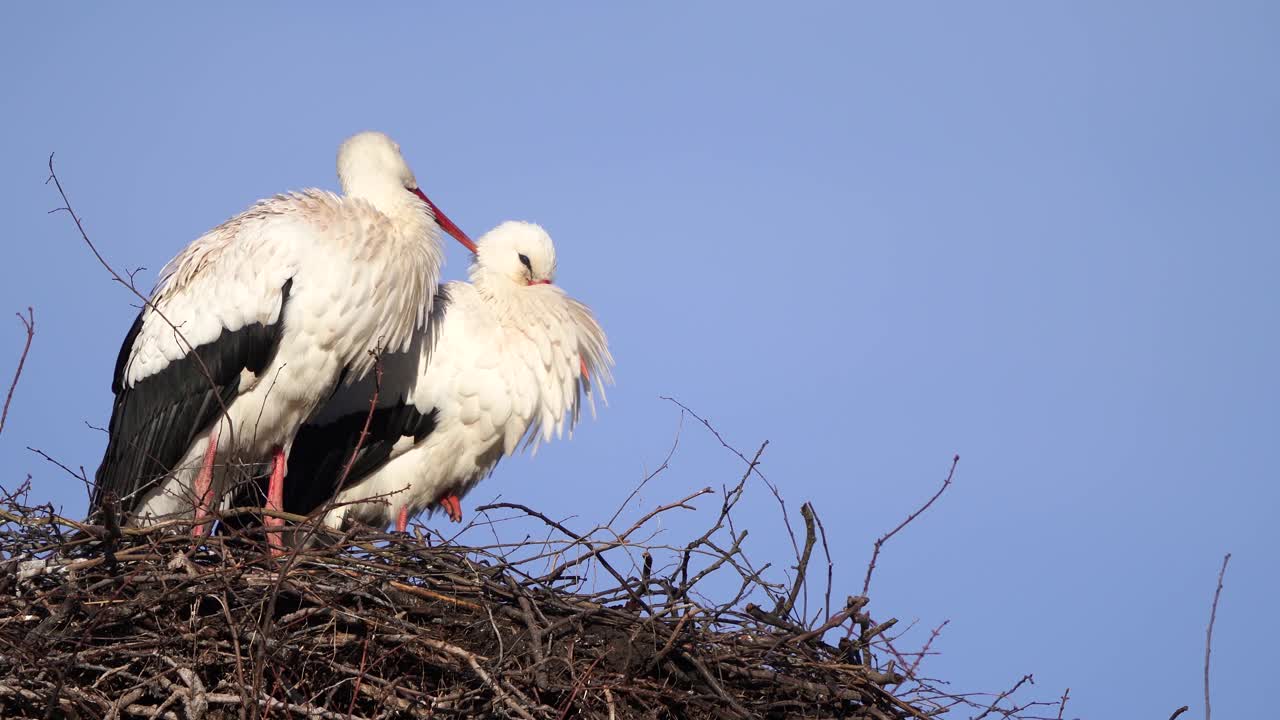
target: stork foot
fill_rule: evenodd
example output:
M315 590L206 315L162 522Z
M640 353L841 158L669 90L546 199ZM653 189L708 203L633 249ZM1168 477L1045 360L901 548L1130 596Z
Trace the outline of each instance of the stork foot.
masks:
M398 512L396 523L396 532L401 533L407 533L408 514L408 510L407 506L401 506Z
M439 500L438 503L445 511L453 523L460 523L463 517L460 500L456 495L450 494Z

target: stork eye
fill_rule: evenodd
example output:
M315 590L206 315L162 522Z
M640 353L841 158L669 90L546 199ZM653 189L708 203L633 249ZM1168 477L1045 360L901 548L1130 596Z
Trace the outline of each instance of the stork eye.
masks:
M519 254L518 257L521 263L532 273L531 261L527 256L523 254Z

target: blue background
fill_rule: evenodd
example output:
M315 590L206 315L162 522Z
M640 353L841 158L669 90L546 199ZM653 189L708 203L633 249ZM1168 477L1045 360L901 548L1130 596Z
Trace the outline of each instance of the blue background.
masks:
M609 407L574 438L505 465L465 501L467 512L497 494L588 526L602 522L668 451L681 415L666 394L701 412L744 453L770 439L762 469L794 508L807 499L820 508L837 562L836 595L857 592L872 542L936 490L955 452L962 455L954 486L927 514L887 545L872 587L874 613L920 623L900 645L919 646L931 627L950 619L924 669L964 690L999 690L1030 671L1046 700L1072 687L1067 717L1162 718L1184 703L1200 714L1205 624L1221 555L1233 552L1215 633L1214 705L1222 717L1259 717L1269 708L1280 629L1274 619L1277 578L1277 274L1280 270L1280 5L1268 2L1114 2L568 4L403 5L225 4L216 10L152 6L7 5L0 13L2 310L35 307L38 333L0 445L6 488L33 474L36 497L82 513L84 488L25 446L93 472L105 438L84 423L106 424L114 355L135 311L86 250L45 179L49 152L93 238L113 263L142 271L142 286L180 247L260 197L304 186L335 187L334 150L348 133L376 127L398 139L428 194L473 235L509 218L541 222L558 242L561 285L593 307L608 330L619 367ZM640 494L643 509L740 476L743 464L688 418L672 465ZM755 485L739 513L753 557L785 567L790 551L772 497ZM18 321L0 319L0 375L6 385L23 341ZM663 520L673 543L708 518ZM451 244L446 276L463 276L467 257Z

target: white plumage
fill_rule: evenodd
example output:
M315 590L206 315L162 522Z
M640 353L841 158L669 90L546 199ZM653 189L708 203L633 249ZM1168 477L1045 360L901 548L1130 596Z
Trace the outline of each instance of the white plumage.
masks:
M395 143L382 133L368 132L350 137L339 150L338 169L344 196L311 189L264 200L198 239L165 266L150 303L140 313L121 351L112 388L116 394L108 448L96 480L91 510L97 511L110 493L136 523L192 515L193 499L201 500L197 517L223 493L234 462L259 462L273 456L282 482L283 463L298 428L333 391L341 377L349 383L362 379L373 365L371 350L405 351L428 319L443 255L438 235L440 225L471 248L470 241L425 198Z
M300 434L290 470L317 474L317 482L299 490L326 491L285 497L286 510L308 514L332 499L324 522L338 528L351 519L383 528L394 518L402 531L408 517L440 504L455 520L460 519L459 498L491 472L501 457L557 437L577 423L584 391L594 413L593 390L610 381L612 363L604 332L586 307L552 284L556 266L554 245L541 226L508 221L480 239L469 282L452 282L442 287L436 310L439 317L416 335L409 352L385 357L375 430L364 442L342 489L337 489L342 467L350 460L374 390L373 376L342 390ZM326 429L341 427L341 440Z

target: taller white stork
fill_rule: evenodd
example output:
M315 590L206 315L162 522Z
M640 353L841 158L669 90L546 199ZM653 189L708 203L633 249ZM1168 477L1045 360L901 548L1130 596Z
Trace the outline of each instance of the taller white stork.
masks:
M502 457L551 439L577 424L584 391L594 413L593 387L611 381L612 361L605 334L589 309L553 284L557 257L550 237L540 226L508 221L480 238L468 282L444 284L436 300L433 321L416 334L409 352L385 357L380 389L372 377L343 389L299 432L289 469L312 480L286 488L283 507L290 512L310 514L331 501L323 521L337 529L351 519L382 528L395 519L398 531L405 531L408 518L428 508L443 507L455 522L461 519L460 498L491 472ZM376 410L369 412L375 388L378 392Z
M425 196L393 140L380 132L364 132L347 139L340 147L336 164L344 195L313 189L267 198L197 239L165 266L151 298L138 315L119 352L112 386L115 397L106 452L95 478L90 514L99 512L110 495L133 524L194 516L193 535L205 533L204 517L227 489L233 464L272 461L268 507L280 509L288 454L299 426L340 384L357 382L371 370L374 350L404 351L428 320L443 254L438 231L441 227L470 249L476 246Z

